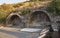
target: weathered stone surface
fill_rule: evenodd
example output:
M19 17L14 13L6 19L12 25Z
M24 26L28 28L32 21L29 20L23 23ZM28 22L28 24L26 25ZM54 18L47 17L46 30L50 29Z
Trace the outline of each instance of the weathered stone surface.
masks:
M59 25L58 24L56 21L60 21L60 16L55 16L54 15L47 12L45 9L45 6L42 7L38 7L38 8L32 8L32 9L30 9L30 13L28 13L25 15L21 16L20 13L18 13L18 12L21 12L19 11L17 12L17 13L12 13L7 17L7 19L6 19L6 24L8 24L8 22L11 19L12 16L17 15L20 18L20 20L23 25L25 24L25 27L29 27L29 26L32 26L33 23L37 24L38 22L36 23L35 22L32 23L32 22L30 23L31 20L30 20L31 16L33 16L33 19L35 16L33 14L35 14L37 12L37 15L39 15L39 16L37 16L39 19L43 20L42 22L41 21L39 21L39 24L41 24L42 23L42 25L48 25L51 24L53 29L57 29ZM41 17L43 17L42 19ZM43 19L45 19L44 21ZM37 20L37 19L34 19ZM16 22L17 22L17 19ZM43 14L45 14L43 15ZM46 15L44 16L44 15ZM39 16L41 16L39 17ZM45 17L46 16L46 18ZM47 21L47 20L49 20ZM37 25L37 26L39 26ZM32 20L33 21L33 20ZM19 23L18 24L19 24Z

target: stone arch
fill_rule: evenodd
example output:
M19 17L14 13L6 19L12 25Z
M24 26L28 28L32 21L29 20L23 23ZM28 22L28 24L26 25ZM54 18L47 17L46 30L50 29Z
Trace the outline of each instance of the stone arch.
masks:
M43 26L45 24L46 25L50 25L51 22L49 14L45 11L43 10L34 10L34 11L30 13L30 22L29 20L30 25L34 23L34 21L37 21L35 24L39 22L40 25L40 22ZM38 16L38 20L36 19Z
M7 17L6 21L6 25L9 26L14 26L19 27L23 27L24 23L22 21L22 17L17 13L12 13Z
M42 14L44 14L47 18L50 23L51 21L51 19L48 13L46 12L48 11L39 10L41 11L37 10L39 11L35 11L31 12L30 16L31 18L34 17L35 14L35 16L39 14L43 16Z

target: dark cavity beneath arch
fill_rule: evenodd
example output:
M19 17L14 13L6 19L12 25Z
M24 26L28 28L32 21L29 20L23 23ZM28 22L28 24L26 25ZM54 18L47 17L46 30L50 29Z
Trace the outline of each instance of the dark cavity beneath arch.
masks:
M17 15L12 15L8 20L8 26L11 25L9 26L18 27L23 27L24 23L23 23L21 18Z
M19 16L16 15L14 15L10 18L10 21L12 21L15 20L16 21L16 20L19 20L21 22L21 19L19 18ZM15 20L16 19L16 20Z
M43 11L37 11L33 12L30 16L30 20L29 23L30 25L28 26L32 27L36 28L34 27L41 28L39 27L43 28L47 26L45 25L50 25L51 21L48 15L48 14Z
M45 22L44 21L48 22L52 22L51 21L49 17L45 12L41 11L36 11L32 13L30 19L31 24L35 19L36 21L38 17L39 20L37 21L43 22L41 21Z

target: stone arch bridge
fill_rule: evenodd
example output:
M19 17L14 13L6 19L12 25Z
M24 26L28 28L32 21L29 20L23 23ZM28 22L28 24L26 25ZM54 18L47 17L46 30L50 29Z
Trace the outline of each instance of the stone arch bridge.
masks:
M24 27L33 27L38 26L39 27L41 25L50 25L52 20L51 21L51 16L50 15L47 11L40 8L33 8L35 9L30 9L30 12L24 15L20 15L17 11L17 13L12 13L7 17L6 21L6 25L9 26ZM19 12L20 12L20 11L19 10ZM37 26L37 24L38 24L38 25Z
M60 16L56 16L47 12L45 9L45 8L47 4L48 3L45 4L44 2L43 5L40 6L35 8L30 8L30 12L24 15L22 15L18 12L21 12L19 11L15 13L12 13L7 17L6 22L6 26L10 26L23 27L36 27L34 26L39 27L41 24L42 26L49 25L51 26L51 24L54 30L55 28L55 30L59 27L60 23Z

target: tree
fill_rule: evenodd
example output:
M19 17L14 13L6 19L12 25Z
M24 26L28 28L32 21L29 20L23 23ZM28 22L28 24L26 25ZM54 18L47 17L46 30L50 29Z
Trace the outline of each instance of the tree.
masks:
M21 10L22 14L26 14L30 12L30 9L25 7L25 8Z
M60 0L54 0L48 5L47 6L46 10L51 13L55 14L60 15Z

